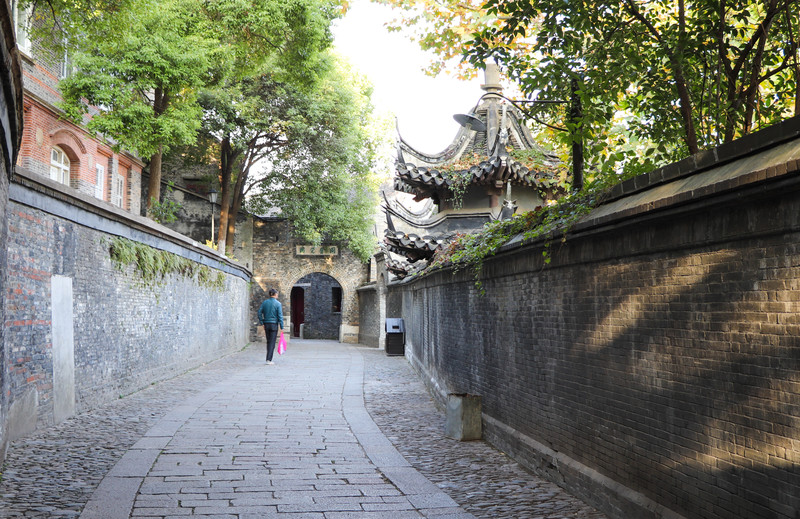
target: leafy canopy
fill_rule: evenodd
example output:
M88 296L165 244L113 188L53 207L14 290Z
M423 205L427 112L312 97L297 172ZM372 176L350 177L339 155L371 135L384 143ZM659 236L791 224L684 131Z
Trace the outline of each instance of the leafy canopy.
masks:
M333 61L311 89L294 89L286 85L280 88L285 99L291 99L284 122L285 145L270 157L268 170L258 180L248 201L248 207L252 212L264 214L278 209L293 225L298 236L317 244L325 240L344 243L365 262L376 249L372 229L377 202L376 197L381 154L388 143L389 124L373 119L370 99L371 87L361 78L357 77L341 63Z
M462 54L461 72L468 66L479 68L493 58L527 99L570 100L572 82L576 80L583 113L581 118L570 122L568 105L529 105L535 117L569 132L539 127L540 138L560 145L562 157L567 160L572 133L580 135L585 143L586 168L590 176L638 173L732 139L796 114L800 108L798 37L800 33L800 0L697 1L673 0L488 0L484 1L374 0L399 9L399 18L391 28L413 27L422 47L437 54L429 70L438 72L453 59Z
M195 0L137 0L136 10L119 13L114 22L124 24L126 31L115 31L116 37L102 38L88 43L84 51L75 53L73 61L77 71L59 83L66 103L62 106L69 117L80 120L84 114L91 114L86 125L88 129L109 137L144 156L150 156L160 148L193 142L199 126L201 112L197 100L196 92L206 79L206 73L219 51L217 41L204 30L200 19L185 15L197 6Z
M528 96L566 99L570 81L576 77L581 83L580 94L585 113L583 118L590 142L613 147L618 137L624 153L626 144L636 141L640 144L629 151L628 161L636 162L641 153L660 164L734 138L793 115L798 91L797 47L800 18L797 0L771 0L728 3L720 0L703 0L686 4L683 0L626 0L608 1L536 0L529 2L489 0L485 9L506 21L502 27L488 27L479 32L465 52L476 65L491 57L499 61ZM535 53L523 52L511 43L522 35L534 38Z

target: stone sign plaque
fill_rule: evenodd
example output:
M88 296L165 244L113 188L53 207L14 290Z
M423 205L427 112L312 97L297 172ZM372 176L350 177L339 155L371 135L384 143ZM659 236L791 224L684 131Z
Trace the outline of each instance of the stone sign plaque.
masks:
M338 246L322 245L296 245L296 255L301 256L333 256L338 255Z

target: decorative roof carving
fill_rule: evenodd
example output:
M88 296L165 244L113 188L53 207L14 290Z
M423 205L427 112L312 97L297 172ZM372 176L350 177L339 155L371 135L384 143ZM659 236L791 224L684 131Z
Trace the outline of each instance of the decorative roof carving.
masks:
M412 263L422 260L427 260L433 257L435 252L449 243L448 236L421 236L411 233L406 233L402 231L393 231L386 228L385 233L384 242L388 250L406 257Z
M384 198L388 228L384 237L384 247L388 269L399 277L408 275L408 265L395 261L388 267L389 252L406 257L417 271L424 267L437 251L447 246L456 232L475 232L488 221L499 218L500 208L519 199L521 210L527 211L563 194L558 169L559 162L557 157L545 151L535 143L517 103L504 97L495 65L487 65L485 84L481 86L485 92L468 114L458 114L455 119L462 125L451 144L438 154L424 153L413 148L398 135L394 183L394 191L413 195L416 201L429 200L438 207L439 213L415 214L403 209L399 199ZM508 198L500 203L503 194Z

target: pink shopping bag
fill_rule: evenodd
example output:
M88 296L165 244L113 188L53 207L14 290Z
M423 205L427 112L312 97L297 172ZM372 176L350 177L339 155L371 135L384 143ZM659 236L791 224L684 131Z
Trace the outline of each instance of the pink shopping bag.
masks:
M281 331L278 345L277 350L278 354L282 355L286 350L286 341L283 334L283 331Z

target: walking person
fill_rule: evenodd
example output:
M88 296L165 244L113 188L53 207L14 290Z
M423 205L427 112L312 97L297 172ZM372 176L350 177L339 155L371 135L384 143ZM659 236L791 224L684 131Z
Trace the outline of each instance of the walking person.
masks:
M282 331L284 326L281 303L277 300L278 291L272 287L269 291L269 297L261 305L258 314L259 323L263 324L267 342L267 349L266 360L268 365L275 364L272 360L275 349L278 329Z

